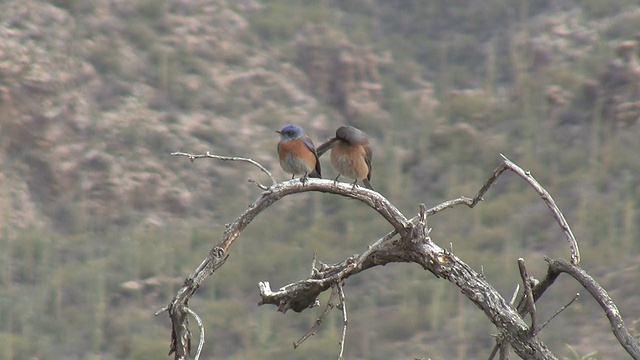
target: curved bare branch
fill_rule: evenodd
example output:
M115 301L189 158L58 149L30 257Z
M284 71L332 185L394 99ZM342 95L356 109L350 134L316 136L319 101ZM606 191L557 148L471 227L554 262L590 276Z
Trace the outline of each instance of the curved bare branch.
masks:
M611 325L614 334L619 342L634 359L640 359L640 342L630 334L625 325L619 310L605 289L600 286L594 279L581 268L562 259L546 259L550 272L562 273L566 273L579 282L594 298L599 304L604 311Z
M504 160L503 165L507 168L515 173L527 182L541 197L551 211L564 232L570 247L571 253L571 263L577 266L580 262L580 254L577 241L574 236L570 227L551 195L539 184L529 171L525 171L502 155Z
M188 313L187 309L188 301L200 286L202 282L225 263L229 249L250 222L261 212L280 199L288 195L310 191L316 191L330 193L355 199L361 201L374 209L394 227L396 233L405 234L409 231L410 223L400 211L384 197L378 193L365 188L355 187L346 183L337 183L331 180L310 178L304 184L297 179L275 184L261 194L259 198L253 203L232 223L227 226L222 239L217 245L213 247L209 254L190 276L185 281L170 304L156 312L156 316L168 310L173 326L170 353L175 353L175 359L187 359L190 349L191 332L188 327L187 317ZM293 308L297 311L301 311L310 304L297 304ZM318 294L327 289L320 286ZM338 273L335 278L337 279L345 275ZM217 156L205 156L220 159ZM311 303L316 301L314 296Z
M262 165L254 160L249 158L237 157L223 156L211 154L208 150L205 154L193 154L181 152L172 152L171 155L176 156L183 156L188 158L192 162L200 158L211 158L223 161L230 161L247 162L252 164L256 166L268 176L272 182L272 185L276 184L277 182L275 178L269 170L268 170ZM258 183L254 180L251 180L251 182L255 182L261 189L266 190L268 187Z
M373 208L392 226L393 230L362 252L333 265L322 265L319 270L314 267L309 278L288 285L276 291L272 291L268 282L260 282L261 304L275 304L279 311L293 310L299 312L316 305L318 295L353 275L372 267L393 262L413 262L419 264L426 270L455 284L470 300L476 304L501 331L501 337L522 357L528 359L552 359L556 358L528 327L522 318L531 307L531 302L525 307L523 302L515 309L480 275L459 259L450 251L442 249L431 241L426 221L427 217L457 205L464 204L472 208L481 201L483 196L505 170L514 171L536 190L551 210L570 242L572 264L578 264L580 259L577 243L564 217L551 197L528 172L524 171L506 158L494 171L474 198L462 197L444 202L428 210L421 204L420 214L409 220L392 204L377 192L343 183L320 179L309 179L304 184L297 179L278 184L268 171L251 159L223 157L207 153L206 155L194 155L174 152L173 155L186 156L192 160L203 157L234 161L247 161L253 163L269 175L273 182L271 187L259 186L266 191L232 223L228 225L220 242L212 248L208 256L186 280L170 304L156 313L168 311L173 323L171 351L176 353L175 359L187 359L190 346L190 333L186 319L188 312L188 301L204 280L225 263L230 248L246 227L258 214L285 196L308 191L326 192L355 199ZM550 267L547 277L528 292L530 299L537 300L559 275Z

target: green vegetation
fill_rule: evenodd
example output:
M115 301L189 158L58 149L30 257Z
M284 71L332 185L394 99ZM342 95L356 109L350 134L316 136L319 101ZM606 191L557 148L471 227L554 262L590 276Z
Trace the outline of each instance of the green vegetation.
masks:
M311 24L323 24L332 23L334 18L332 10L324 5L321 1L310 0L306 1L296 1L286 0L284 1L268 1L263 4L264 9L253 14L249 19L253 31L265 43L271 45L280 45L284 42L288 42L305 26Z
M95 71L101 90L86 96L103 113L113 112L130 100L148 101L152 119L131 115L115 136L88 127L95 149L119 159L131 156L131 149L143 148L149 156L165 156L163 170L180 175L166 192L154 185L166 174L152 167L151 178L138 179L126 201L109 206L110 195L82 188L82 196L48 200L44 189L42 212L50 217L58 232L35 226L16 235L5 229L0 238L0 360L39 358L159 359L169 350L170 325L166 316L153 317L224 233L224 227L260 195L244 178L265 178L246 165L196 161L166 156L171 150L202 152L213 148L225 155L252 156L228 134L240 136L251 125L273 129L298 115L305 126L324 114L332 125L348 121L366 129L375 138L373 185L407 215L417 213L420 201L431 207L456 196L473 196L498 164L500 152L529 170L552 193L580 241L584 265L608 286L629 322L640 319L637 307L638 274L612 281L609 272L638 265L640 208L638 123L625 127L617 123L603 75L615 56L611 44L636 37L640 17L621 15L634 1L565 1L566 8L580 8L580 17L565 26L622 18L599 30L594 41L563 36L554 46L532 48L543 17L562 12L541 1L442 2L418 0L308 1L272 0L254 7L222 2L214 6L149 0L98 4L77 0L52 0L48 2L70 15L87 44L82 55ZM204 358L335 359L342 326L340 313L334 310L313 338L294 351L290 345L310 327L322 309L283 315L268 307L257 307L257 281L269 280L274 289L308 275L314 250L322 262L333 263L360 251L391 230L371 209L345 199L314 193L284 198L259 216L232 248L230 260L200 289L190 305L208 327ZM346 282L350 322L346 350L346 358L466 358L491 351L494 327L455 287L410 264L395 264L371 270ZM515 259L525 257L530 273L540 279L545 273L543 257L569 257L563 234L538 196L513 175L505 174L476 209L453 208L430 219L433 239L482 272L507 299L519 281ZM313 106L295 95L315 96L313 80L299 68L296 41L301 35L314 36L319 27L330 27L316 39L320 55L359 56L345 50L345 44L372 49L381 87L376 112L347 115L320 95ZM593 303L582 299L559 316L543 333L548 346L568 359L591 359L606 353L609 358L625 357ZM540 302L539 321L544 321L581 289L566 281ZM0 135L0 145L27 146L47 139L30 138L33 127L7 126ZM202 16L219 13L230 10L248 23L231 30ZM197 208L184 208L180 191L194 188L205 181L210 191L195 193ZM82 177L122 170L106 160L99 169L83 168ZM267 139L251 134L249 141L273 152L277 138ZM304 76L285 87L277 76L288 76L287 65ZM160 208L165 218L147 225L145 213ZM233 119L233 131L223 134L215 121ZM16 218L22 209L0 209L6 220ZM33 162L44 166L41 149L34 146ZM212 148L188 148L181 136ZM150 128L146 121L167 124L171 130ZM562 90L556 102L549 100L549 88ZM323 159L324 176L335 176L327 160ZM22 164L12 164L2 171L25 171ZM82 179L59 187L83 187ZM607 339L590 344L589 335ZM279 180L285 175L271 168ZM197 171L198 179L185 175Z

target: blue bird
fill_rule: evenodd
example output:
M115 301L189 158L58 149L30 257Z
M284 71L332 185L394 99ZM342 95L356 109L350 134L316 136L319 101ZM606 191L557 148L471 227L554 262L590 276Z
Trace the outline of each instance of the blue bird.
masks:
M292 179L297 175L302 175L301 181L304 183L308 177L321 178L321 167L315 147L311 139L306 135L301 127L291 124L287 124L280 130L275 132L280 134L281 139L277 146L277 150L281 167L286 172L292 175Z

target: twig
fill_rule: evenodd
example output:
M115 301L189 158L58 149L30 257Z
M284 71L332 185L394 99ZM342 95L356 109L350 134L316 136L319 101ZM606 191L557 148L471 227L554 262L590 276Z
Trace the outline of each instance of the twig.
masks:
M533 335L537 334L536 325L536 307L532 292L531 283L530 279L527 272L523 258L518 258L518 265L521 278L523 282L524 288L524 295L528 310L531 320L530 334Z
M513 306L515 305L515 302L520 289L520 285L518 284L517 283L513 293L510 301L510 305Z
M436 214L446 209L451 208L455 206L463 204L468 206L468 207L472 208L480 201L463 196L456 199L449 200L441 203L427 210L427 216L431 216ZM417 215L414 219L413 217L412 220L416 219L417 221L418 217Z
M502 360L508 360L509 358L509 347L508 343L504 342L500 345L499 359Z
M488 360L493 360L498 353L502 348L505 342L505 339L501 336L496 336L496 343L493 348L488 358Z
M468 205L471 208L475 207L476 204L484 200L483 196L495 182L502 173L508 169L508 168L504 162L495 169L491 176L487 179L485 183L481 188L476 195Z
M538 331L540 331L552 320L563 311L567 308L574 302L577 300L580 295L581 294L577 293L576 294L567 304L563 306L557 311L546 321L541 325Z
M192 317L194 317L198 325L200 331L199 342L196 355L195 356L194 360L199 360L204 345L205 339L205 328L201 319L194 311L187 307L186 310Z
M337 285L340 303L337 307L342 311L343 317L343 328L342 337L340 343L340 351L338 359L339 360L343 359L343 357L346 335L348 322L346 305L345 296L342 283L338 281Z
M165 306L156 311L154 315L157 316L163 313L168 311L170 308L170 304L169 304Z
M569 225L550 194L544 189L528 171L525 171L501 154L504 160L503 163L508 169L514 172L526 181L541 197L551 211L565 234L571 250L571 263L578 266L580 262L580 254L578 244Z
M192 162L200 158L211 158L220 160L225 161L232 161L247 162L252 164L256 166L267 175L268 175L272 182L274 186L277 182L274 176L265 167L254 160L249 158L237 157L223 156L211 154L208 150L205 154L193 154L181 152L172 152L171 155L176 156L183 156L188 158ZM269 188L257 183L254 179L249 181L255 183L264 190Z
M267 190L270 188L262 184L251 178L250 178L246 180L250 183L252 183L259 187L259 188L263 190Z
M411 237L414 242L421 242L429 239L429 234L430 230L428 229L427 222L427 218L428 214L425 204L421 203L419 206L420 209L417 221L412 229L412 233Z
M317 259L317 250L314 250L313 254L311 270L311 275L309 276L314 277L318 272L318 271L316 267Z
M338 292L337 287L333 286L331 294L327 302L327 305L323 311L310 328L298 341L294 341L293 345L295 349L302 343L311 336L315 335L316 331L326 316L329 312L334 306L333 302Z

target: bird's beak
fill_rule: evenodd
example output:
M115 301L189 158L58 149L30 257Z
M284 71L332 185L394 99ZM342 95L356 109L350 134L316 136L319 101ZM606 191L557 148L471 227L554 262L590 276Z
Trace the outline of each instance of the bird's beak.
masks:
M279 130L274 131L279 134L281 134L283 133Z

